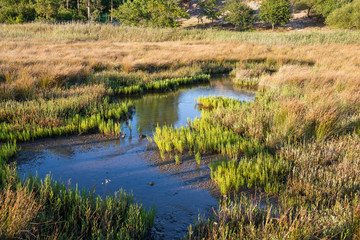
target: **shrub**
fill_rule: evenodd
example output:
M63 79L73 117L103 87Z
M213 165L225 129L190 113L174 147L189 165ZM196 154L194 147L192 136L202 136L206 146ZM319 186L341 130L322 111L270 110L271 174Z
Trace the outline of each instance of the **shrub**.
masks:
M140 26L140 25L156 27L174 27L178 26L177 18L185 17L187 19L188 15L183 8L179 7L176 0L171 0L167 1L163 0L152 0L148 1L144 0L135 0L133 1L127 0L114 11L114 17L119 20L122 24L127 25Z
M208 19L212 21L212 23L219 18L221 13L220 12L219 7L218 7L221 2L221 0L204 0L200 2L199 1L200 11L201 11L200 18L201 18L204 16Z
M326 20L326 24L338 28L347 28L352 29L350 28L360 29L360 0L356 0L351 3L346 4L346 5L341 8L337 9L330 14L327 18Z
M237 28L238 27L241 29L245 29L249 28L249 27L254 20L254 11L246 5L243 1L244 0L230 0L226 2L226 4L223 9L225 13L225 20L226 20L232 24Z
M317 0L316 3L315 8L316 12L324 16L325 17L329 16L332 12L348 3L352 2L352 0Z
M53 20L55 19L58 13L60 6L59 2L55 0L36 0L35 9L38 16L37 17L38 19Z
M284 25L289 22L289 21L291 17L290 6L290 2L287 0L268 0L264 2L263 2L260 8L259 18L264 21L269 22L272 26L272 30L274 30L275 26L276 25L281 24L279 25Z

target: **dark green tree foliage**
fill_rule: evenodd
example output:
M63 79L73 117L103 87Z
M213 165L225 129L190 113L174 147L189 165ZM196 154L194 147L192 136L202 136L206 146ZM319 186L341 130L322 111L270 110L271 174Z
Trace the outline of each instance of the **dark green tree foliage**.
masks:
M60 6L60 2L57 0L36 0L35 8L37 15L37 19L54 20L57 18L58 13Z
M221 0L203 0L199 2L200 10L201 11L200 18L205 17L213 22L215 21L213 20L218 20L221 14L219 7L219 5L221 2Z
M114 15L116 19L120 20L120 23L126 25L141 26L164 27L174 27L178 26L177 18L183 17L187 19L188 15L183 8L179 7L177 0L127 0L114 11Z
M290 2L287 0L268 0L263 2L262 3L260 9L259 17L261 21L269 22L272 26L272 30L274 30L275 26L278 25L284 25L289 22L290 19L292 15L291 14L291 9Z
M326 20L326 24L338 28L360 29L360 0L355 0L352 2L347 4L340 8L335 10L328 16Z
M36 12L33 5L33 2L29 0L0 0L0 22L9 23L13 23L26 22L35 20L36 14Z
M254 20L254 16L255 12L249 7L245 4L243 0L228 0L225 5L223 9L224 14L225 16L225 20L229 22L242 30L248 29Z

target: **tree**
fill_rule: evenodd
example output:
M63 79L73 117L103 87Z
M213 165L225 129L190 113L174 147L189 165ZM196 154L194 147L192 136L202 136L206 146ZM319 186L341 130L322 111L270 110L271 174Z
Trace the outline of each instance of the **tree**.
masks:
M35 8L37 15L37 19L53 20L56 19L60 6L60 4L58 0L36 0Z
M360 29L360 0L355 0L352 2L347 4L342 7L337 9L330 13L331 14L327 17L325 22L329 25L338 28Z
M35 20L36 14L33 2L29 0L0 0L0 22L7 23L18 23L31 21Z
M241 29L245 29L249 28L249 27L254 20L254 16L255 12L242 1L244 0L231 0L227 1L223 9L224 14L225 16L225 20L229 22L234 25L235 25L236 29L238 27Z
M221 0L203 0L199 2L200 10L201 11L200 18L204 17L204 16L211 21L213 25L214 20L218 20L219 16L221 15L219 7L219 5L221 2Z
M284 25L289 22L289 21L291 17L291 9L290 2L287 0L269 0L262 2L260 9L259 18L265 22L269 22L272 26L272 30L274 30L275 26L279 24Z
M115 10L113 14L116 19L120 20L122 24L127 25L132 25L137 26L141 25L145 26L162 27L174 27L178 26L177 18L185 17L187 19L188 15L183 8L179 7L177 0L127 0Z

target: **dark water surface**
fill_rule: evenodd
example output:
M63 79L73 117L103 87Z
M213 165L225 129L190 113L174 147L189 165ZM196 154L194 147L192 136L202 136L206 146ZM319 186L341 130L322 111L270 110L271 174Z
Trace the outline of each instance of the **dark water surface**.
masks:
M150 94L134 100L136 109L135 113L130 121L132 128L132 138L128 126L124 124L126 135L125 139L108 139L93 135L44 140L24 145L17 158L18 170L22 176L38 174L41 179L51 172L54 179L66 182L70 181L72 186L78 184L79 188L91 189L95 187L97 193L101 195L112 194L122 188L128 193L132 192L137 200L147 208L155 204L157 212L156 230L159 238L170 239L183 237L189 225L194 223L198 216L208 214L210 209L217 207L217 199L211 196L207 190L191 187L189 183L176 176L162 171L155 164L151 164L151 159L157 156L156 151L146 138L140 139L136 130L141 129L142 133L151 136L156 125L171 124L175 126L185 125L188 118L193 119L202 115L195 105L195 99L201 96L221 96L232 97L244 101L252 101L254 93L234 88L230 82L224 79L213 81L208 86L198 86L165 94ZM148 183L153 182L153 187Z

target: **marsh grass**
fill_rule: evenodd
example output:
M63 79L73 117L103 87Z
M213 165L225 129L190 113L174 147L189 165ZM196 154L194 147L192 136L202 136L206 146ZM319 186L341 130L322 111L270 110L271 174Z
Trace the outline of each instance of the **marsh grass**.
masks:
M8 162L12 157L16 155L16 154L19 149L16 144L16 141L12 142L8 142L4 144L0 145L0 164Z
M177 41L192 41L196 40L209 41L222 41L247 42L261 44L291 44L295 45L316 44L359 44L359 32L347 30L328 30L326 31L318 30L295 32L297 31L285 32L233 32L225 30L209 29L204 30L200 29L187 30L183 29L153 28L144 28L132 27L114 26L107 24L91 24L79 23L57 24L31 23L18 25L9 25L1 24L0 37L10 37L16 39L39 39L49 41L101 41L106 40L126 42L154 42Z
M280 157L274 157L266 153L260 153L255 156L250 158L246 157L239 160L240 161L235 160L229 161L227 158L210 163L211 175L212 180L219 186L220 190L223 195L233 192L237 193L241 188L245 187L250 188L255 187L262 187L267 192L276 194L284 187L283 184L291 168L291 164Z
M101 198L90 192L79 191L47 178L42 181L33 177L22 182L11 164L6 163L16 152L15 141L26 141L42 137L98 132L117 135L122 132L121 121L127 119L132 111L132 102L114 101L115 96L177 89L182 84L190 84L202 75L207 82L209 74L230 72L237 79L251 85L257 84L266 90L256 95L255 101L247 103L225 98L199 98L196 103L202 110L202 118L189 121L187 127L177 128L170 126L157 127L153 139L159 150L162 159L173 159L179 163L187 151L200 163L202 153L219 153L227 160L211 164L212 176L222 193L233 194L249 186L275 194L280 204L263 206L255 200L240 198L222 204L211 219L198 221L189 231L188 239L360 239L359 175L360 87L359 80L360 52L358 31L346 31L238 32L215 30L156 29L114 26L99 24L64 24L56 25L35 23L20 25L1 25L0 88L0 137L1 141L0 194L12 206L19 206L18 211L27 211L24 206L35 206L27 210L35 213L11 230L5 223L1 234L15 238L27 237L69 239L82 238L115 239L137 239L146 238L153 223L153 210L147 211L135 203L132 196L122 192L116 197ZM32 205L30 198L23 196L25 187L27 196L34 196L39 205ZM25 199L19 204L11 199ZM9 216L5 218L18 219L18 215Z
M28 188L25 186L18 187L15 192L13 186L9 185L8 187L4 188L0 194L0 237L3 239L14 239L19 237L30 238L36 236L32 234L32 226L33 222L38 215L40 210L43 206L43 202L39 201L33 191L28 192Z
M42 182L36 177L29 177L23 182L13 176L8 176L8 180L7 184L3 189L0 195L0 236L6 239L21 238L35 238L39 239L48 238L57 238L76 239L79 235L81 238L120 239L143 239L148 235L150 228L154 225L155 209L153 208L147 210L140 205L136 203L132 195L127 194L121 190L113 196L108 196L103 199L92 192L88 191L69 188L66 184L56 182L48 175ZM12 170L8 170L9 175L16 172Z
M189 227L188 233L185 239L261 239L326 239L330 238L341 239L356 239L359 235L359 203L358 198L351 202L347 201L337 203L337 207L329 210L321 210L314 208L301 207L300 209L296 209L286 206L279 206L269 203L265 206L261 204L261 200L239 196L236 201L225 200L221 203L213 218L207 219L199 219L194 225Z
M248 78L244 79L233 79L232 81L236 87L244 88L257 89L257 88L259 84L259 79L257 78Z

